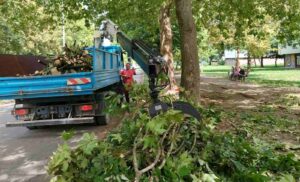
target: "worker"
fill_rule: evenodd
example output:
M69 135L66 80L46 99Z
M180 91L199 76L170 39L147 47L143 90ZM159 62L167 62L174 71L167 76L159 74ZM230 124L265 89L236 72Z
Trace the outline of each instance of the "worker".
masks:
M134 81L133 76L134 75L136 75L136 72L134 68L131 68L131 64L129 63L126 64L126 69L121 70L120 73L125 88L124 90L125 98L128 103L130 102L129 93L133 86Z

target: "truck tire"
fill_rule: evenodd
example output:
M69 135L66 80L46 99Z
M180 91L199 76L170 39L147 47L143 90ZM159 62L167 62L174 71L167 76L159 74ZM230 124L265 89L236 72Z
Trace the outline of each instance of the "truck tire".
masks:
M97 116L93 117L95 118L95 124L98 125L107 125L109 122L109 115L107 114L99 116Z
M95 112L95 114L96 114L94 118L96 126L97 125L107 125L109 121L109 115L104 113L105 103L104 99L105 95L104 93L97 93L99 94L95 94L95 102L98 103L98 107Z

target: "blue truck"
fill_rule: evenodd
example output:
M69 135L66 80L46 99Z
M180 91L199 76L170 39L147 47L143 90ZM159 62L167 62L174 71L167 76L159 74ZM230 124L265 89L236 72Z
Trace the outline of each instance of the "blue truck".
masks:
M140 40L133 40L128 38L123 32L119 31L117 26L112 22L108 20L102 22L98 34L94 41L94 46L87 49L93 60L93 71L59 75L55 75L24 77L5 77L0 78L0 99L15 99L15 105L12 113L18 121L7 121L6 127L19 126L25 126L30 129L34 129L40 126L89 123L102 124L107 124L108 118L104 111L105 105L104 101L105 93L112 90L122 90L123 85L119 72L123 67L123 52L127 52L128 56L134 59L145 73L148 75L150 95L153 102L149 109L150 116L153 117L171 108L179 110L200 120L200 113L192 106L185 102L181 102L165 103L159 100L159 93L166 85L166 83L162 84L159 80L159 75L167 70L164 59L155 51ZM112 46L103 46L103 40L114 39L116 38L119 44Z
M123 68L122 51L121 47L117 45L104 47L99 44L87 49L93 58L93 72L86 72L58 75L35 76L21 77L4 77L0 78L0 100L11 99L15 99L15 105L12 113L18 121L8 121L6 126L25 126L32 130L39 126L51 125L88 123L105 124L108 122L108 118L103 111L104 107L104 92L121 83L121 79L119 75L119 70ZM95 39L95 43L100 41Z

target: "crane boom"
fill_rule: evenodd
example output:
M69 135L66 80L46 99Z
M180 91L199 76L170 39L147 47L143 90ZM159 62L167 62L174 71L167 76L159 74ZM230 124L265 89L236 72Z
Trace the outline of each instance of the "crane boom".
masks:
M153 105L149 108L149 112L152 117L156 116L161 112L166 112L170 108L181 111L184 113L192 116L199 120L201 119L200 113L191 105L189 103L180 101L173 102L172 104L168 104L160 101L158 98L160 90L167 85L159 83L159 74L163 73L167 74L166 67L166 62L160 54L154 50L141 40L130 39L126 34L119 30L119 27L110 20L106 20L101 23L100 29L100 33L103 39L116 39L121 46L127 53L129 57L133 58L142 69L149 77L149 81L150 95L153 101Z

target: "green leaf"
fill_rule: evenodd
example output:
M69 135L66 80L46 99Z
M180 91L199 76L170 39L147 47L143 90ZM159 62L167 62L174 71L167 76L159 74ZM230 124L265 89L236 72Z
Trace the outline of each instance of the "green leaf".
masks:
M62 137L64 141L68 141L69 140L75 135L75 131L73 130L69 130L71 131L65 131L62 133Z
M289 174L285 174L287 175L282 176L278 182L296 182L295 178L291 175Z
M214 174L209 174L205 173L201 175L203 176L202 177L200 181L203 182L214 182L219 178Z
M84 158L81 162L80 166L82 169L86 168L89 162L88 159Z
M122 138L121 134L117 133L118 134L112 134L110 135L111 137L112 142L113 141L118 141L116 142L121 143L122 142Z
M164 117L165 117L167 121L172 122L170 121L175 122L183 122L184 120L184 116L182 112L177 110L171 110L167 112Z
M152 132L155 134L159 135L163 134L166 130L165 128L166 124L167 124L165 119L161 118L157 118L157 117L153 119L147 123L147 128Z
M241 172L246 170L246 168L243 164L238 161L234 160L231 160L235 166L237 170Z
M67 182L67 181L64 177L60 176L56 176L52 178L51 178L50 182Z
M68 161L64 161L63 163L62 170L64 172L66 172L68 169L69 165Z
M155 137L151 136L145 136L143 139L144 143L143 150L144 150L149 147L151 147L152 148L157 146L157 141Z
M179 162L177 169L178 175L182 177L186 176L190 174L193 167L192 160L193 162L193 158L190 156L189 156L187 152L184 152L184 153L180 155L178 162Z
M178 174L181 178L182 177L189 175L191 171L191 168L187 166L181 166L178 170Z
M84 150L83 150L85 154L91 155L93 150L97 147L97 143L96 143L92 142L94 143L89 143Z
M121 174L120 178L121 176L121 180L126 181L131 181L123 174Z

